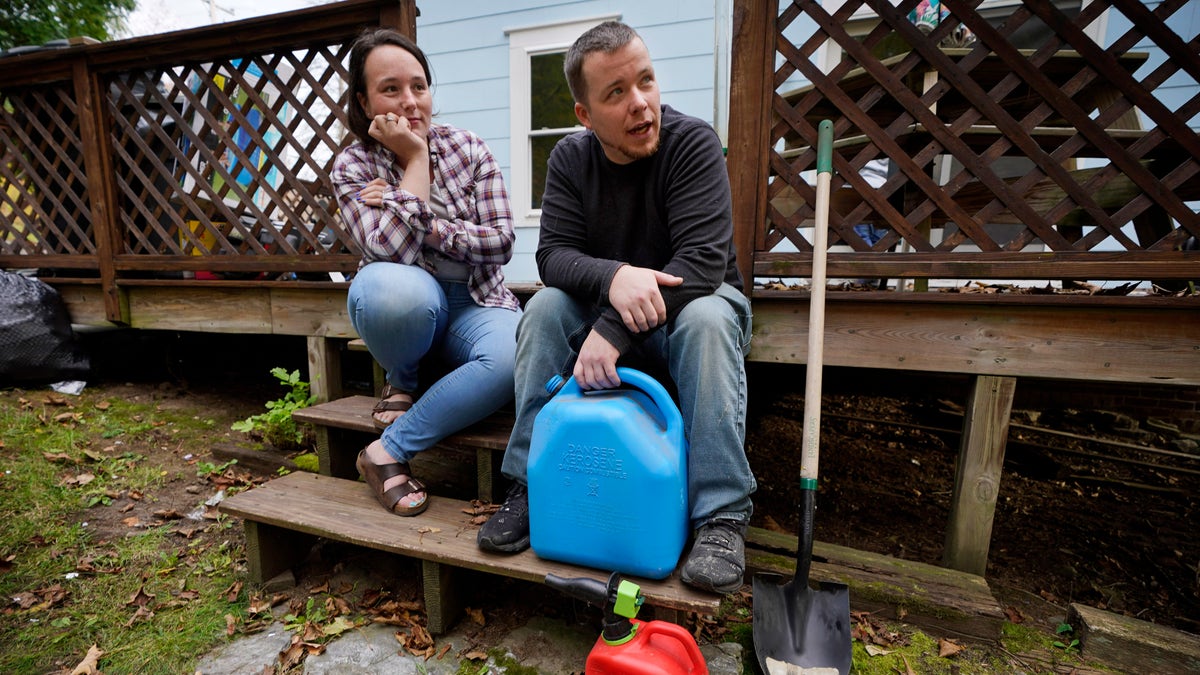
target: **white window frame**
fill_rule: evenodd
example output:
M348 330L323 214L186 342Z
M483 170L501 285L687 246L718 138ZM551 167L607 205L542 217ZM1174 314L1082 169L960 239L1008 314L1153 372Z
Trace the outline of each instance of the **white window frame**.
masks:
M536 135L561 134L567 132L581 130L582 126L559 129L532 130L530 105L531 85L531 57L542 54L566 51L583 32L607 20L620 20L620 14L506 30L509 41L510 160L511 164L510 189L516 227L538 227L541 211L530 207L533 192L530 159L531 138Z

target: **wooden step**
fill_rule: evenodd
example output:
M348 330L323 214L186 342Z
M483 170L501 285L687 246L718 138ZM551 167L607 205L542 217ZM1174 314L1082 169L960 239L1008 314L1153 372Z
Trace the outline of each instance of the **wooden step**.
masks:
M357 478L354 462L359 450L381 433L375 426L371 412L377 400L371 396L355 395L300 409L293 412L294 421L311 424L315 428L320 474L345 478ZM514 419L512 409L506 408L482 421L444 439L434 447L459 455L473 454L477 498L487 501L495 501L500 457L507 445ZM426 452L419 455L413 466L425 458Z
M814 541L810 576L813 581L833 581L849 585L852 611L869 612L881 618L898 620L946 635L981 641L993 641L999 638L1006 617L983 577L952 569ZM759 572L780 574L786 579L794 578L797 537L751 527L746 539L747 580Z
M509 556L478 550L468 502L433 495L428 511L415 518L401 518L383 511L362 482L298 472L230 497L220 504L222 512L244 519L250 579L261 584L303 559L319 537L421 559L423 568L424 590L431 632L442 632L451 625L461 608L456 576L461 570L473 570L541 583L547 573L607 580L607 572L538 558L531 550ZM983 578L967 573L815 541L811 574L813 581L838 581L849 585L852 611L898 620L942 634L983 641L998 639L1005 617ZM747 583L758 573L771 572L790 578L794 573L796 537L751 527L746 540ZM651 605L667 611L716 614L721 598L681 584L677 572L665 580L637 580Z
M221 512L244 519L250 580L261 584L303 559L317 538L326 538L420 559L423 565L424 589L430 632L443 633L455 619L460 609L454 577L455 570L474 570L540 583L549 572L564 577L586 576L607 582L608 572L540 559L530 550L509 556L481 551L476 544L477 526L471 523L471 506L466 502L433 495L428 510L415 518L398 517L383 510L363 482L297 471L228 498L220 504ZM663 580L636 579L650 605L668 610L715 615L722 597L693 589L679 582L678 572Z

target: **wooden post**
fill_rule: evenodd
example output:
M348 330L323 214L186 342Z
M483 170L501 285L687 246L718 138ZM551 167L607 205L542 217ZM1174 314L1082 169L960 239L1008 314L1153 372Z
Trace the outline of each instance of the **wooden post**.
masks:
M985 572L995 509L998 493L1016 381L1014 377L975 376L965 415L943 561L946 567L982 576Z
M735 0L733 12L731 79L729 93L730 100L727 166L730 178L733 206L734 239L738 267L743 279L747 297L752 293L754 256L757 238L765 220L766 206L766 177L768 173L769 128L774 67L774 19L778 14L778 0Z
M106 317L110 322L128 324L127 308L122 301L116 282L115 256L119 251L120 238L115 213L117 199L110 145L112 136L105 112L105 92L101 85L99 76L92 72L82 57L72 63L72 76L79 113L80 134L88 183L87 197L89 202L96 247L103 300Z
M307 350L310 391L316 398L315 403L321 403L341 398L343 394L341 361L338 346L332 339L324 336L307 336Z
M385 7L380 10L380 25L395 29L411 39L415 42L417 38L416 33L416 19L419 14L419 9L413 0L398 0L394 7Z

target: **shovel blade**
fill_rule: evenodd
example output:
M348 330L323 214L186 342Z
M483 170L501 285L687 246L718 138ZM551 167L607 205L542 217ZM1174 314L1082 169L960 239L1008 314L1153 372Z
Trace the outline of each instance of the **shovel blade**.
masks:
M775 582L778 575L756 575L753 581L753 639L760 666L765 675L848 675L851 664L851 642L848 586L839 583L822 582L817 590L795 580L781 585Z

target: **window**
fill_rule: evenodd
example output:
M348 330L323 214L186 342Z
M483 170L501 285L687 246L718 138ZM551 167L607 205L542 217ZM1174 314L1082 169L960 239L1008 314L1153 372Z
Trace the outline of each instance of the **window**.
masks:
M519 29L509 30L511 125L511 175L509 179L516 226L537 226L545 180L545 167L551 150L560 138L582 129L574 115L574 102L563 74L563 64L566 50L579 35L602 22L620 16L607 16L579 21Z

